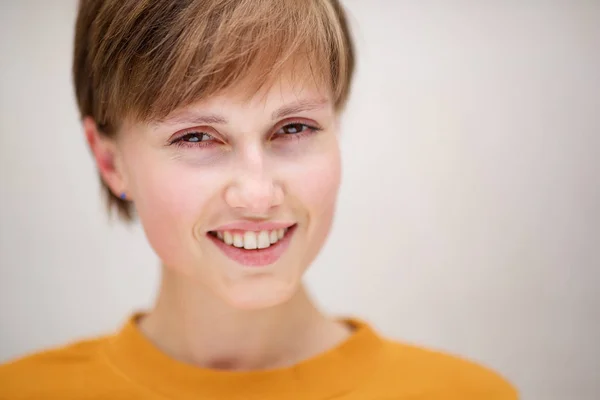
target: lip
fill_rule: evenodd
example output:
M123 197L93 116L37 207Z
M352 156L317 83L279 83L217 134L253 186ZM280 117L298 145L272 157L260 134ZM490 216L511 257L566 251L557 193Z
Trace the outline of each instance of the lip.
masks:
M273 264L282 256L289 246L296 229L297 225L292 224L289 228L284 237L276 243L271 245L269 248L248 250L243 248L239 248L226 244L208 232L206 235L228 258L244 266L251 267L264 267ZM272 229L281 229L279 228L269 228ZM290 226L281 226L281 228ZM253 229L244 229L248 231ZM263 230L270 230L268 229L260 229Z
M217 227L211 231L255 231L253 232L267 231L279 229L283 229L292 227L296 223L292 222L278 222L274 221L264 222L238 221Z

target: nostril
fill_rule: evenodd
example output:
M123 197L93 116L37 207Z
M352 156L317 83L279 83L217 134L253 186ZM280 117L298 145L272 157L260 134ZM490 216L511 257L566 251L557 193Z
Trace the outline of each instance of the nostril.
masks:
M270 179L249 178L246 176L242 175L225 190L224 197L225 201L230 207L235 208L246 209L258 214L263 213L279 205L283 202L283 191Z

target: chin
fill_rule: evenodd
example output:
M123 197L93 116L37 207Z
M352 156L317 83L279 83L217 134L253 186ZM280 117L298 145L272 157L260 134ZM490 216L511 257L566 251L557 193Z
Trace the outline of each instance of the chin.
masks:
M259 276L244 279L231 285L227 288L221 294L225 301L235 308L243 310L256 310L274 307L285 303L290 300L299 289L299 281L290 282L270 276Z

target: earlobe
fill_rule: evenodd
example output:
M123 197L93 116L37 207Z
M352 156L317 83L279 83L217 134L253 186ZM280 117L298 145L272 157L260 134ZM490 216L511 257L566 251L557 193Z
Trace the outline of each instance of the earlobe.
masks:
M104 182L117 197L121 196L125 191L125 182L123 178L123 174L119 167L117 160L118 155L116 143L114 139L101 132L92 117L86 116L83 120L83 124L84 130L88 144L93 156L98 170L101 177Z

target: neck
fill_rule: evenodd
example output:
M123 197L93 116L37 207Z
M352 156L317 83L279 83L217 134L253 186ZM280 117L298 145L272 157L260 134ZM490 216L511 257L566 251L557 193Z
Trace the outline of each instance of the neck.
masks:
M284 303L267 309L255 310L244 310L234 309L205 288L190 281L167 268L163 267L163 277L155 307L139 323L141 331L163 351L176 359L206 368L236 370L268 369L289 366L318 354L338 344L349 336L349 330L345 325L327 318L317 310L304 288L300 288L293 297Z

